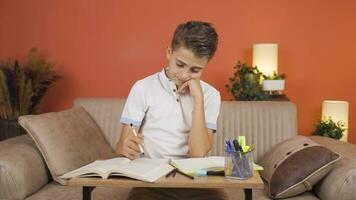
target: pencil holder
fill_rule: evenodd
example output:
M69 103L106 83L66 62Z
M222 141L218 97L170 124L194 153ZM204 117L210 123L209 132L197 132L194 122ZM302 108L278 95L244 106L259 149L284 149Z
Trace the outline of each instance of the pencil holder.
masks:
M228 179L233 179L244 180L250 177L252 177L253 167L253 151L247 152L248 153L243 153L235 151L230 151L232 152L226 152L225 161L225 177Z

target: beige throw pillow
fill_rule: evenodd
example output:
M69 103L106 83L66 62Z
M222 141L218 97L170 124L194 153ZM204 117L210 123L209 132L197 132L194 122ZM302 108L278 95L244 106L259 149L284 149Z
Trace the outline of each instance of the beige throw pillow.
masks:
M63 174L99 159L106 159L114 156L114 152L106 140L105 140L101 131L89 114L81 107L75 107L68 110L37 115L20 116L19 122L24 129L29 133L37 145L43 156L54 180L62 184L66 184L66 182L58 177Z
M263 156L260 163L264 168L261 175L264 180L268 183L268 195L273 198L285 198L297 195L307 191L311 190L313 185L323 178L331 169L333 165L340 157L340 155L335 153L304 136L296 136L278 144Z
M320 199L325 200L356 200L356 191L355 193L356 185L356 159L350 159L345 157L339 161L335 166L331 172L323 179L316 184L313 188L314 191Z

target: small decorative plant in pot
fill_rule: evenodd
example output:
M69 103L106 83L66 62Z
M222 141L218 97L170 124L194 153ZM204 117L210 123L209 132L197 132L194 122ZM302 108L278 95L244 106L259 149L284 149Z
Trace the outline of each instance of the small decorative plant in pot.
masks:
M337 122L335 122L330 118L326 119L323 119L319 121L315 124L315 129L313 133L313 135L328 137L339 140L343 136L343 132L346 130L343 123L341 121Z
M0 140L7 137L9 135L14 136L19 135L24 133L24 130L19 125L17 121L18 117L22 115L33 114L38 113L39 108L39 104L41 100L47 92L50 86L56 81L61 78L53 69L53 64L48 62L43 58L39 56L36 49L31 49L29 54L25 62L21 64L16 60L9 59L5 62L0 62Z
M238 62L234 67L235 71L233 77L229 78L231 85L225 85L225 86L230 93L234 96L235 100L249 101L256 100L263 100L267 98L268 96L262 91L262 87L260 83L261 82L262 74L257 68L258 67L252 67L244 63L242 64L239 60Z
M263 90L266 91L282 91L284 90L285 82L285 74L278 74L275 72L274 71L273 75L268 75L270 76L264 75L262 76L264 77L263 84Z

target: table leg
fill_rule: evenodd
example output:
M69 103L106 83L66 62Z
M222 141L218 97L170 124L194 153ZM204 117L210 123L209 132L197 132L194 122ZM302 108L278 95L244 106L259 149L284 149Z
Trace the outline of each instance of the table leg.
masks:
M82 192L83 198L83 200L91 200L91 194L92 190L96 187L90 186L83 186Z
M252 189L244 189L245 199L246 200L252 200Z

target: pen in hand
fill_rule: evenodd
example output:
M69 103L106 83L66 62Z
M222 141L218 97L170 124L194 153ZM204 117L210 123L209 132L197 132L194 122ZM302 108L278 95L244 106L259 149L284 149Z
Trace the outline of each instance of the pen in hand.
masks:
M137 134L135 129L134 128L132 123L131 122L130 126L134 135L137 137ZM145 154L144 153L142 146L139 144L138 144L141 154Z

